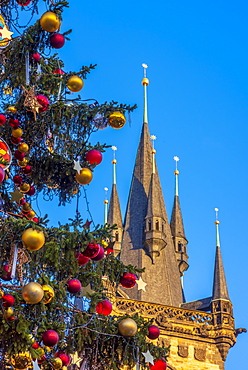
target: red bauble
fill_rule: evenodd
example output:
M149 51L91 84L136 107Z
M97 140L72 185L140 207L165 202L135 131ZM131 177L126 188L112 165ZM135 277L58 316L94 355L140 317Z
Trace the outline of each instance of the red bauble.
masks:
M112 312L112 303L109 301L105 299L106 300L104 300L100 302L99 301L96 307L96 311L99 315L100 314L107 316Z
M23 169L23 173L28 175L29 174L32 172L32 167L29 165L28 165L24 168Z
M13 182L18 185L19 185L23 182L23 178L19 175L15 175L13 178Z
M56 353L55 356L55 357L59 357L62 361L64 367L65 366L69 365L71 361L71 357L68 355L60 351Z
M16 0L18 4L18 5L22 6L26 6L30 4L31 2L31 0Z
M114 253L114 249L109 247L106 249L107 255L111 253Z
M155 360L154 363L154 365L149 365L150 369L153 370L166 370L167 366L166 362L162 360L158 359L160 360Z
M13 128L18 128L20 124L20 121L17 119L10 118L9 123L9 125Z
M31 220L34 222L39 223L39 221L38 217L35 217Z
M17 138L11 137L11 139L10 139L12 144L17 145L22 141L22 138L20 137Z
M47 110L50 103L49 102L49 101L47 97L43 95L36 95L36 100L37 98L38 103L42 105L43 106L39 108L39 112L43 112Z
M101 163L102 161L102 153L100 151L93 149L88 152L87 151L86 157L86 161L90 162L90 164L95 164L97 165Z
M24 205L26 203L26 199L24 198L20 199L20 200L18 204L19 205Z
M24 159L25 155L25 153L22 153L18 150L16 150L14 154L14 157L19 160L22 161Z
M97 261L98 261L104 258L104 252L105 252L103 247L100 245L100 249L99 252L96 257L92 258L92 260Z
M55 346L58 342L59 341L59 337L57 332L53 330L47 330L47 331L43 333L42 338L43 344L46 346L51 347Z
M51 73L56 74L62 75L66 73L62 70L63 69L58 68Z
M4 307L9 307L14 305L15 299L12 295L6 294L8 295L4 295L2 298L4 303L3 304Z
M120 284L125 288L129 289L135 286L137 278L138 277L134 274L130 273L125 272L127 273L124 273L120 280Z
M64 46L65 42L65 38L62 34L58 33L55 33L51 35L50 40L50 44L53 48L58 49L62 48Z
M37 52L35 53L31 56L31 59L35 61L35 62L39 62L41 58L41 55Z
M0 114L0 125L2 125L6 123L6 116L5 116L2 114Z
M87 264L90 259L91 258L89 258L85 256L80 252L76 255L76 259L78 260L78 265L81 265L79 266Z
M39 361L37 361L39 365L43 363L45 360L46 362L46 356L44 355L39 359L37 360Z
M147 336L148 338L153 340L158 338L160 334L160 331L158 327L154 325L150 325L152 326L148 327L148 334Z
M100 251L100 245L95 243L88 243L87 246L88 247L84 250L83 255L87 257L92 258L96 257Z
M39 344L36 340L32 345L32 348L37 349L41 346Z
M34 186L31 186L30 189L26 194L28 194L30 196L34 195L36 192L36 190Z
M67 286L67 290L71 293L75 294L79 292L80 291L82 286L80 281L77 279L70 279L69 281L68 279Z
M1 279L5 281L10 281L11 279L11 271L9 271L9 265L7 264L6 263L3 267L3 271L4 271L2 275L1 274Z
M1 184L4 180L5 176L5 172L1 166L0 169L0 182Z

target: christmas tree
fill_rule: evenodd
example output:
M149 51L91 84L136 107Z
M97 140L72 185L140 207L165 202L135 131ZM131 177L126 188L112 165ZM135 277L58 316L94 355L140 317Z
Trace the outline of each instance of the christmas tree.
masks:
M132 266L126 266L114 257L111 235L114 226L106 225L92 228L91 221L81 219L78 213L74 219L69 219L67 224L56 227L49 226L47 217L38 218L32 205L38 195L50 199L57 197L61 207L80 195L83 186L91 183L93 170L100 164L106 144L97 143L92 146L90 139L92 133L109 125L118 130L125 124L125 115L133 111L136 107L114 102L99 104L96 100L83 101L77 93L83 88L84 81L95 65L83 66L80 71L63 72L64 64L55 51L63 46L71 30L63 32L63 12L70 4L66 1L43 0L48 11L40 14L38 0L2 0L0 20L0 91L1 97L0 180L1 184L0 213L0 238L1 244L0 267L1 288L0 295L1 310L0 317L0 353L1 369L110 369L132 368L136 365L145 368L150 364L151 369L165 369L167 349L155 346L152 341L158 337L159 329L136 313L133 317L113 315L112 309L119 284L130 289L136 284L137 274L141 271ZM36 24L28 25L33 17L37 18Z

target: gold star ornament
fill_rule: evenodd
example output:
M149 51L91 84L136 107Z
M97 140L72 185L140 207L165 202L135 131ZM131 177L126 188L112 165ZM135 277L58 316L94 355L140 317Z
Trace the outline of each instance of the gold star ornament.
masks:
M0 30L1 37L4 39L11 40L11 34L12 36L13 32L9 31L7 27L6 26L1 29Z
M35 88L36 87L32 86L29 91L23 86L21 86L24 92L25 98L24 103L24 107L25 107L29 108L27 110L32 112L34 114L34 118L36 122L36 113L40 112L39 111L39 108L42 108L42 106L38 101L35 95Z
M20 201L23 197L23 193L21 193L17 188L14 192L10 192L11 196L11 200L12 202L15 201L19 203Z

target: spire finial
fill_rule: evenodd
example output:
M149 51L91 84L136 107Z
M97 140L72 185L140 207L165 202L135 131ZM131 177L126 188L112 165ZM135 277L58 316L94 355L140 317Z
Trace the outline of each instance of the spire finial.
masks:
M152 173L155 174L155 157L156 151L154 147L154 143L157 138L155 135L151 135L150 138L152 142Z
M108 198L107 200L108 194L108 188L106 187L104 187L105 194L104 207L104 226L107 222L108 206Z
M113 154L113 158L112 162L113 166L113 184L116 184L116 165L117 161L115 157L116 156L115 153L117 149L117 147L116 146L112 146Z
M175 178L175 195L177 196L179 195L178 184L178 177L179 173L178 166L178 161L180 160L178 156L174 156L173 158L175 162L176 168L175 172L174 170Z
M219 230L219 225L220 223L218 219L218 215L219 209L217 208L214 209L216 213L216 218L215 222L216 228L216 246L219 247L220 247L220 243Z
M143 62L142 66L144 70L144 78L142 80L142 84L144 87L144 109L143 118L143 122L148 123L148 119L147 106L147 87L149 84L149 80L146 76L146 70L148 67L148 65L144 63Z

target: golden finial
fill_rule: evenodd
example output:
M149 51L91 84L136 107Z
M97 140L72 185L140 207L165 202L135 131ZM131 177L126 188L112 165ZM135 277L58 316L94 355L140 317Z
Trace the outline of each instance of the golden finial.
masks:
M218 219L218 215L219 209L217 208L214 209L216 213L216 219L214 223L217 225L221 223L220 222Z
M217 208L214 209L216 213L216 221L214 222L216 226L216 246L220 247L220 242L219 229L219 225L220 223L218 219L218 215L219 209Z
M117 161L115 157L116 154L115 153L117 149L117 147L116 146L112 146L113 154L113 158L112 162L113 166L113 184L116 184L116 165Z
M178 185L178 177L179 173L178 166L178 161L180 160L178 156L174 156L173 158L175 162L176 166L176 170L174 171L174 175L176 175L175 181L176 179L175 186L175 195L179 196L177 195L179 194Z
M142 85L144 86L148 86L149 84L149 80L146 76L146 70L148 67L148 65L144 63L143 62L142 66L144 69L144 78L142 80Z

